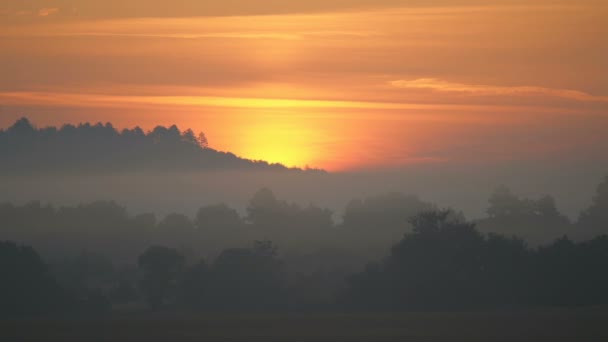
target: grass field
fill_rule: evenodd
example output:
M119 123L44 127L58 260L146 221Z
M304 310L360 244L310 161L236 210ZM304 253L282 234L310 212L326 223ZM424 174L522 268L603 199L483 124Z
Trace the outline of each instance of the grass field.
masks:
M102 319L37 319L1 321L0 326L0 341L14 342L29 341L65 341L69 342L122 341L134 342L139 341L153 342L160 341L383 341L608 341L608 312L583 312L519 313L430 313L388 314L254 314L187 315L175 314L153 315L127 315Z

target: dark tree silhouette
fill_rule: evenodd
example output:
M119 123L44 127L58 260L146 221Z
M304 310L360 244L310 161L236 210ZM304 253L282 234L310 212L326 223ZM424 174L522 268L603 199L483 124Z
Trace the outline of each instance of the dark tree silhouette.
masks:
M198 210L195 220L195 224L198 229L204 230L219 229L217 230L233 229L242 226L243 222L236 210L222 203L220 204L202 207Z
M373 230L378 226L386 227L383 229L397 230L399 234L403 234L404 225L409 218L421 212L428 211L436 208L433 204L421 201L417 196L409 196L394 192L383 195L366 198L362 200L352 200L347 205L343 219L344 227L353 230Z
M351 201L346 206L342 227L346 230L343 239L348 239L348 245L357 246L357 249L368 249L373 253L369 256L375 258L380 257L379 253L384 251L386 247L399 241L406 231L410 231L412 227L407 220L418 213L435 209L433 204L425 202L414 196L410 196L399 193L390 193Z
M478 290L482 279L483 236L475 230L473 224L453 219L453 214L448 211L422 213L412 218L413 232L406 235L402 241L392 248L391 254L386 263L386 269L396 290L394 304L417 309L436 309L456 307L467 307L478 301Z
M14 242L0 242L0 272L1 276L0 287L0 316L31 315L47 314L60 311L65 305L69 306L73 303L67 304L67 296L61 289L49 273L47 267L33 247L19 246Z
M183 245L187 240L192 238L195 232L195 228L190 218L185 215L173 213L168 215L159 222L157 226L157 240L170 245Z
M585 209L580 215L578 219L576 236L584 239L588 239L594 236L602 234L603 235L608 234L608 176L606 176L603 181L597 187L596 193L593 198L593 201L589 208Z
M349 285L339 298L344 305L360 309L393 310L454 310L507 308L541 306L578 306L601 305L608 302L608 296L604 290L608 284L608 278L605 271L608 266L608 237L602 236L588 242L576 243L566 237L562 237L551 244L532 250L519 238L509 238L491 233L487 237L479 233L473 224L456 219L449 211L423 213L412 218L414 229L392 248L390 255L380 263L370 264L365 271L349 277Z
M307 243L313 241L318 241L319 237L326 235L333 226L332 213L330 210L321 208L311 205L303 208L297 204L277 199L273 192L267 188L263 188L254 194L247 207L247 219L258 234L257 238L269 239L280 241L288 245Z
M86 123L76 126L69 124L59 127L37 128L26 118L22 118L6 130L0 130L0 175L46 175L56 173L63 175L139 171L154 172L177 171L196 171L214 169L277 170L288 171L283 165L243 159L229 153L220 152L209 147L209 143L204 133L195 134L190 128L182 132L175 124L169 127L158 126L149 132L144 132L140 127L118 131L109 123L98 123L93 125ZM316 172L321 170L305 170Z
M59 262L55 262L52 269L54 274L61 286L80 296L86 296L90 291L107 287L112 285L114 281L115 269L112 261L107 258L97 254L84 251L77 256L65 259Z
M177 250L161 246L152 246L145 251L138 259L138 264L143 273L140 287L152 309L158 310L173 293L180 275L183 270L185 262L184 257L177 252Z
M212 274L208 266L203 259L195 265L189 268L185 273L181 281L179 289L178 298L180 305L188 309L203 310L207 309L211 307L213 293L211 293Z
M555 201L551 196L544 196L536 200L524 198L520 198L512 193L507 187L501 186L495 190L489 200L489 206L487 210L488 217L477 222L477 226L480 231L487 233L494 233L503 234L509 236L519 236L534 245L546 244L563 235L572 233L572 226L567 217L558 212Z
M295 206L290 206L287 202L278 200L272 191L267 188L263 188L254 194L248 205L247 210L248 215L247 218L253 225L261 227L280 227L288 221L292 213L296 211Z
M69 207L54 207L37 201L20 205L0 204L0 237L32 245L51 261L49 269L33 249L10 242L0 243L0 270L3 276L0 286L0 315L102 312L110 309L109 298L120 305L143 297L155 311L167 304L194 310L220 310L337 309L330 300L335 292L344 308L366 310L473 310L597 306L608 304L608 236L600 235L590 240L563 235L549 242L530 241L516 232L554 235L570 225L557 208L553 198L522 199L502 187L490 199L488 217L478 222L467 222L463 215L450 210L438 211L431 205L411 196L391 194L350 202L341 225L333 225L330 211L311 205L304 207L279 199L268 189L262 189L250 200L247 221L225 204L201 207L194 220L182 214L168 214L159 223L153 214L130 215L125 208L113 202L101 201ZM591 206L582 213L575 232L603 233L608 179L599 186ZM174 128L156 130L160 144L180 144ZM111 128L103 126L82 126L91 134L103 134ZM269 239L281 242L281 257ZM14 129L29 133L27 122ZM228 248L245 245L259 239L250 248ZM77 133L77 128L65 127L66 132ZM370 246L377 249L377 256L369 252ZM151 245L141 256L134 254ZM173 249L157 245L179 246Z
M284 299L284 278L282 264L276 254L276 248L268 241L257 241L252 248L236 248L224 250L213 263L213 305L219 309L242 310L270 310L280 307Z

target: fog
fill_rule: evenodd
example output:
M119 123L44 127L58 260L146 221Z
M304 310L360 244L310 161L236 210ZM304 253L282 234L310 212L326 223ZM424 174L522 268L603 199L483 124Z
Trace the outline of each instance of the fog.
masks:
M291 311L312 310L494 310L506 307L585 306L608 303L604 288L608 281L604 275L608 238L608 166L603 160L590 163L496 163L491 165L423 164L396 169L331 173L320 170L292 168L245 159L209 148L204 135L172 126L145 132L139 129L118 131L108 124L36 128L25 118L0 133L0 242L0 258L10 278L0 296L20 293L0 315L50 313L61 307L73 313L149 310ZM38 286L39 298L29 297L27 289Z
M125 205L132 213L151 212L163 215L174 211L192 216L200 206L220 202L228 203L243 214L247 202L254 192L264 187L270 188L281 198L304 205L311 203L328 208L335 212L334 219L340 221L346 203L352 199L392 192L417 195L442 207L448 207L463 211L467 218L476 219L484 216L490 194L501 185L507 186L517 194L524 197L535 198L545 195L551 195L555 198L558 209L572 219L576 218L582 209L589 205L596 186L608 172L608 162L598 162L594 165L549 163L542 165L514 165L506 163L499 165L465 165L461 166L439 165L414 166L398 170L385 170L358 172L328 173L289 171L248 171L232 170L189 172L173 172L157 173L148 171L85 175L49 176L42 174L31 176L2 176L0 182L0 201L23 203L33 200L58 204L73 205L102 199L113 200Z

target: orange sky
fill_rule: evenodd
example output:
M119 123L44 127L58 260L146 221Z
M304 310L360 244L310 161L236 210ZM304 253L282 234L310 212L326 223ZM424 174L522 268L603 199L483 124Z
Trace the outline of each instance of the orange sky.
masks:
M115 0L97 3L83 0L34 0L26 3L10 0L0 4L0 128L25 115L40 126L89 121L109 121L119 128L139 125L146 129L173 123L205 132L212 147L254 159L339 170L393 167L415 163L448 163L569 157L600 158L608 153L608 53L608 7L604 1L509 1L505 0L471 1L330 0L316 1L235 0L228 2L185 1L180 8L171 8L165 1Z

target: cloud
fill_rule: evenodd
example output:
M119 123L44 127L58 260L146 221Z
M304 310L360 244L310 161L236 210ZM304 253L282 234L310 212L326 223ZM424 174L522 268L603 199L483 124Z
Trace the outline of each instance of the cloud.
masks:
M0 98L6 105L33 104L49 106L100 107L120 107L132 105L150 105L154 106L163 105L194 107L220 107L253 109L258 108L266 109L271 108L279 109L300 108L312 109L317 108L370 109L417 109L430 107L435 108L443 106L439 105L422 105L403 103L369 102L364 101L300 99L227 97L211 96L124 96L97 94L42 92L1 92Z
M15 12L14 11L14 15L18 17L24 16L28 16L32 15L32 11L26 10L20 10Z
M45 17L53 15L58 13L59 12L59 8L42 8L37 11L37 15L40 17Z
M97 37L101 38L105 37L128 38L161 38L184 39L224 38L230 39L279 40L299 40L307 38L326 37L372 37L374 33L339 31L315 31L289 32L245 32L235 31L204 33L167 33L161 32L139 33L98 31L88 31L84 30L78 31L45 31L41 29L23 33L21 36L26 37ZM8 36L12 36L12 35L4 33ZM4 35L0 33L0 37Z
M172 17L262 15L329 12L376 8L407 7L419 7L451 5L454 1L442 0L304 0L244 0L214 1L184 0L179 2L179 7L161 0L111 0L101 1L79 0L62 1L54 0L29 0L26 7L23 0L4 0L2 10L6 9L13 11L27 9L41 17L53 14L43 10L53 10L62 6L73 8L80 18L119 18ZM458 5L466 5L483 3L482 0L458 0ZM40 12L35 10L41 8Z
M94 93L73 93L36 91L26 92L13 91L15 92L0 92L0 101L6 106L32 106L86 108L150 108L159 109L159 106L170 108L238 108L251 110L258 109L298 109L319 110L323 109L370 110L434 110L438 111L447 110L453 111L464 110L472 112L486 112L491 111L495 113L510 112L514 110L528 110L533 109L537 112L556 113L567 113L571 111L566 108L542 108L519 105L506 106L502 105L470 104L447 104L404 102L363 101L353 100L329 100L313 98L294 99L282 98L191 95L117 95ZM375 117L384 119L388 118L376 113Z
M19 17L23 18L24 17L28 18L37 17L48 17L53 16L59 13L60 9L55 7L51 8L47 7L36 9L17 9L13 10L5 9L0 9L0 17L15 17L19 18ZM3 18L6 20L7 18Z
M549 88L536 86L503 86L481 85L452 82L434 78L419 78L411 80L395 80L390 82L391 86L404 89L422 89L448 93L458 93L476 96L545 96L556 97L578 101L597 102L608 102L608 96L596 96L577 90Z

